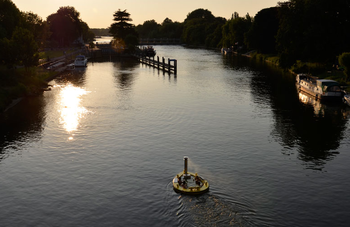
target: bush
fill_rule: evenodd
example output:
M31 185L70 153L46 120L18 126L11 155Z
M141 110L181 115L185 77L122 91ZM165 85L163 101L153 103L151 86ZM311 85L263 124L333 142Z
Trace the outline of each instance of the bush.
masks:
M349 52L345 52L341 54L338 59L340 65L344 68L344 72L346 77L346 80L349 81L350 77L349 72L350 74L350 54Z

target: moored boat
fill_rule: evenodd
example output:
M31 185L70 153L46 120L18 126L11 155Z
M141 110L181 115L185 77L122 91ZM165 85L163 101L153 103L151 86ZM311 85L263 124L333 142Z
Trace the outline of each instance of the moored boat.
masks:
M87 65L87 58L83 55L78 55L75 60L74 62L74 66L77 67L86 67Z
M305 74L298 74L296 78L297 85L299 89L311 95L317 99L337 99L341 100L343 96L343 92L340 87L340 86L337 82L333 80L323 79L317 79L313 77L311 77Z
M203 178L196 173L192 173L187 171L188 162L188 158L186 155L184 158L184 171L181 172L174 177L172 182L174 190L177 192L185 194L189 194L193 195L205 193L205 192L209 191L209 185L208 181Z

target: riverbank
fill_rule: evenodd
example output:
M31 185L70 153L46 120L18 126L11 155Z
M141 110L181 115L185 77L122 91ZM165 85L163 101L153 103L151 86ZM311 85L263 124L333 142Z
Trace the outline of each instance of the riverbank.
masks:
M289 69L285 69L295 75L302 73L306 73L316 77L320 79L328 79L336 81L343 87L346 92L350 93L350 82L345 80L346 76L343 70L339 69L336 65L329 66L319 63L309 63L298 61ZM240 54L243 56L248 57L256 61L264 62L275 65L275 66L280 68L279 64L279 60L278 56L274 55L259 54L255 52L252 52L247 54Z
M46 56L45 60L40 61L41 64L37 67L33 67L28 69L22 68L12 69L0 68L1 74L2 75L0 89L0 113L4 112L18 103L23 97L34 96L41 94L44 91L48 89L48 82L50 81L62 73L66 68L67 64L72 63L77 55L86 50L83 49L77 49L69 51L64 51L60 50L58 51L49 51L41 55ZM58 67L51 67L56 65Z

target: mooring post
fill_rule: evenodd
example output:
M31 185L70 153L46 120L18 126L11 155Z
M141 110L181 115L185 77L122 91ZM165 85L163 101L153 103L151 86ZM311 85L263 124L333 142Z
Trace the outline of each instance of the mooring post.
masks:
M170 74L171 71L170 58L168 58L168 71Z
M177 72L177 61L178 60L174 59L174 73L176 76Z
M157 67L159 70L159 62L160 64L159 60L159 56L157 56Z
M162 61L163 67L162 65L163 69L162 67L163 71L165 71L165 59L166 58L162 57Z

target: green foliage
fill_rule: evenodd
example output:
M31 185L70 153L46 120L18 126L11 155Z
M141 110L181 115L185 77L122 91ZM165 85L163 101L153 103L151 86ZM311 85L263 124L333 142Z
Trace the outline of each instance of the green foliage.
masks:
M246 50L245 39L245 37L247 33L250 29L252 25L252 18L247 13L246 17L239 17L238 13L235 13L233 17L231 19L227 21L223 27L222 36L222 42L221 42L223 47L231 47L233 46L236 51L240 51Z
M279 28L278 7L271 7L273 8L264 9L258 12L254 19L249 31L246 35L245 40L247 45L249 49L254 49L261 53L265 54L272 53L276 53L276 41L275 37Z
M83 33L83 24L80 18L79 19L80 13L73 7L68 6L66 7L60 7L56 13L52 14L47 17L47 23L49 24L50 28L51 35L50 39L58 44L62 47L71 45L73 41L79 38Z
M338 60L340 65L345 68L344 72L346 77L346 79L348 82L350 78L350 53L348 52L344 52L346 53L343 53L339 56Z
M299 60L298 59L291 67L291 71L298 74L301 73L305 73L313 75L318 75L326 71L327 70L327 66L325 64L317 63L303 62Z
M14 3L10 0L0 0L0 39L6 38L10 39L12 35L13 32L17 26L20 26L22 19L21 13Z
M127 48L132 49L138 44L138 35L133 24L127 22L132 21L130 17L130 15L126 10L122 11L119 9L118 11L113 14L115 23L111 24L109 31L113 36L115 39L122 40L125 44Z
M95 37L95 35L90 29L86 22L81 21L80 24L80 25L82 32L82 36L85 43L88 43L93 41Z
M36 66L38 63L39 56L38 51L38 47L33 35L29 30L21 28L16 28L16 29L13 34L12 41L13 42L12 47L12 51L15 53L16 57L16 61L15 63L22 65L23 65L27 68L32 66Z
M142 25L139 25L135 28L140 37L145 38L160 38L160 32L159 30L161 25L160 25L154 20L147 20L149 21L145 21Z
M215 47L219 44L217 43L221 38L220 30L216 30L221 27L225 24L226 20L223 18L218 17L214 17L210 11L202 9L198 9L188 14L188 15L184 22L183 29L182 38L185 43L191 45L213 47Z
M50 33L48 24L44 21L38 15L31 12L27 12L23 13L22 11L22 16L23 20L22 27L28 30L33 34L34 38L39 46L43 46Z
M159 24L154 20L150 20L146 21L141 25L136 26L136 31L141 38L171 38L180 39L182 34L183 27L183 23L175 22L168 18L167 18L160 24Z
M114 37L115 38L123 39L124 40L127 35L135 33L134 26L133 24L127 22L133 21L132 20L130 17L130 15L126 10L122 11L120 9L113 14L113 15L115 23L111 24L111 26L109 31Z
M350 30L348 29L350 25L350 1L338 0L331 1L327 0L291 0L287 2L279 3L279 7L280 27L276 38L279 52L287 67L290 63L297 60L313 62L332 62L334 57L345 51L350 50L350 44L348 40L350 39Z

